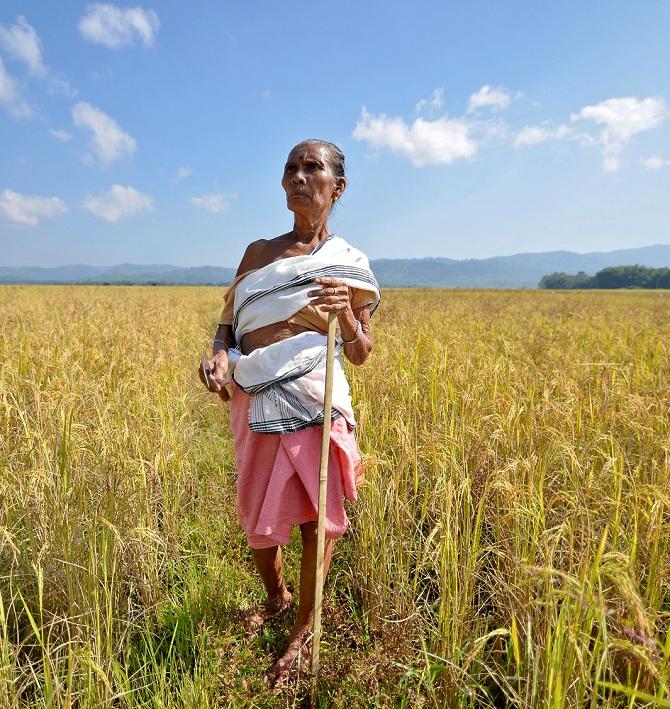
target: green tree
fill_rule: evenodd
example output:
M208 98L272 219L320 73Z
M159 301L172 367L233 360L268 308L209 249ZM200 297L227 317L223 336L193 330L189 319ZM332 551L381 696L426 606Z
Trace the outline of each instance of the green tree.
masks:
M593 277L581 271L574 275L558 272L543 276L538 285L539 288L563 289L588 288L614 289L627 288L643 288L647 289L670 288L670 268L650 268L636 264L610 267L599 270Z

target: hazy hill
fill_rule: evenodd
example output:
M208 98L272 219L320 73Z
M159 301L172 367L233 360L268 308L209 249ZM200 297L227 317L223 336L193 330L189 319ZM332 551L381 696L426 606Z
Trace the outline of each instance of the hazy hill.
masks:
M670 267L670 245L659 245L605 252L578 253L569 251L526 253L482 259L460 260L445 258L398 259L379 259L371 262L372 269L382 286L399 286L536 288L542 276L555 272L575 273L583 271L591 276L604 267L637 264L654 268ZM140 265L132 264L121 264L109 267L96 267L84 265L69 265L52 268L26 267L0 267L0 283L67 283L200 284L228 284L234 276L235 269L230 267L206 266L187 268L163 264Z
M120 264L108 267L99 267L84 265L67 265L51 268L24 266L26 267L0 267L0 283L40 283L47 284L83 283L178 284L218 284L229 283L235 275L235 268L209 266L195 267L181 267L164 264Z
M536 287L542 276L557 271L572 273L583 271L591 275L604 267L635 264L658 268L670 265L670 245L655 245L641 248L601 252L579 253L567 251L557 251L519 254L481 259L456 260L445 258L403 259L382 259L371 262L374 273L382 285L407 286L411 285L453 287Z

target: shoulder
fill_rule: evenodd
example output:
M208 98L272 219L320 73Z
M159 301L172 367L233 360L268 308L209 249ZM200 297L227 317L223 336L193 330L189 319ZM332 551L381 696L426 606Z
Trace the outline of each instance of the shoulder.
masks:
M351 263L365 268L369 268L369 261L367 255L361 250L355 247L340 236L335 236L331 238L332 244L332 250L343 255L346 254L347 260Z
M240 275L249 271L260 267L263 253L265 250L269 241L268 239L260 239L251 243L247 246L237 271L237 275Z
M288 233L276 237L267 239L259 239L249 244L246 249L238 270L238 275L251 270L262 268L278 258L282 258L285 253L291 244Z

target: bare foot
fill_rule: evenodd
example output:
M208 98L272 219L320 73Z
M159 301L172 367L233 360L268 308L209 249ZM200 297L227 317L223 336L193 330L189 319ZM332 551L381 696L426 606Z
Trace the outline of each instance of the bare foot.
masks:
M269 597L263 605L258 608L253 609L243 614L241 620L246 632L252 635L258 632L266 621L283 613L291 606L293 599L292 594L286 586L277 596Z
M294 672L299 672L309 669L311 658L311 623L306 624L296 623L290 633L288 646L283 654L268 670L265 676L266 685L271 688L276 687L288 678Z

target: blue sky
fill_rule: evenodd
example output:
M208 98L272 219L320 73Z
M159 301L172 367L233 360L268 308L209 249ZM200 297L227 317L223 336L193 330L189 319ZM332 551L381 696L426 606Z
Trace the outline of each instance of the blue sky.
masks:
M320 137L338 143L347 155L349 187L329 226L374 258L438 256L465 258L557 249L592 251L670 242L670 4L666 2L426 2L250 3L160 1L138 5L2 1L0 17L0 265L112 264L121 262L235 266L249 240L277 235L292 228L279 180L289 148L303 138Z

